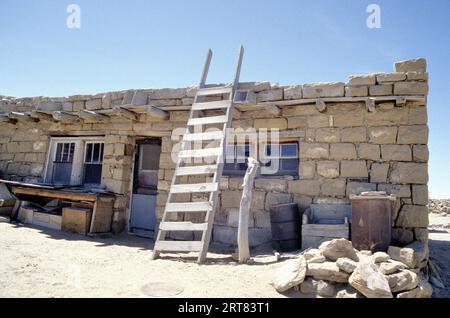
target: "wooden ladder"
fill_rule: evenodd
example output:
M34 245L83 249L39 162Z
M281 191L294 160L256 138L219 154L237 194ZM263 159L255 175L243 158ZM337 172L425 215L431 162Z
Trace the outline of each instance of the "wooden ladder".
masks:
M244 48L240 46L234 79L232 83L224 86L206 86L206 81L212 56L211 48L208 52L198 90L191 108L190 115L182 142L167 201L152 254L152 259L158 258L161 252L199 252L198 263L203 263L206 258L213 226L215 211L218 203L219 183L222 176L226 143L226 134L227 128L231 127L234 106L233 101L234 93L238 87ZM195 238L195 233L201 232L201 239L185 241L166 240L167 232L177 232L194 232L191 236ZM202 222L198 223L190 221L180 221L180 212L185 216L192 213L200 214ZM190 196L189 203L186 199L178 200L175 196L182 194ZM192 183L192 178L203 178L207 181ZM194 200L194 195L201 194L204 198L200 201ZM202 116L206 111L213 112L215 116ZM212 131L208 127L222 127ZM222 99L223 95L228 95L228 99ZM210 162L205 165L206 157ZM196 147L191 148L192 141ZM224 114L216 115L219 111Z

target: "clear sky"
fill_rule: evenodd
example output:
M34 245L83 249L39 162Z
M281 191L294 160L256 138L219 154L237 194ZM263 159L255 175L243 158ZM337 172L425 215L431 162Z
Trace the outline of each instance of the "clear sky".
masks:
M140 0L32 0L26 1L0 0L0 95L23 96L63 96L135 88L164 87L181 87L198 83L206 51L210 46L214 52L210 82L231 82L237 49L243 43L246 49L240 81L268 80L285 84L321 81L345 81L350 73L390 72L394 61L419 57L427 57L430 76L429 115L430 137L430 189L432 197L450 197L450 129L448 125L450 117L449 93L450 89L450 0L370 0L265 1L261 0L162 0L158 1ZM369 29L366 24L368 4L377 3L381 9L381 29ZM81 7L81 28L67 28L67 6L75 3Z

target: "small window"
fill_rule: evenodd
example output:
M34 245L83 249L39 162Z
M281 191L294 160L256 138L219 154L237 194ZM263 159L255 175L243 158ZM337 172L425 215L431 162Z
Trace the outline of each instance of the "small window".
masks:
M72 169L75 147L75 143L64 143L60 142L62 143L57 143L55 155L53 160L52 183L59 184L66 184L64 185L70 184L71 179Z
M84 165L84 177L83 184L101 184L101 177L103 158L104 146L104 142L87 142L86 145Z
M266 145L265 154L263 157L259 157L259 160L264 168L258 172L258 177L283 176L287 175L291 176L298 177L298 168L299 164L298 153L298 144L294 142L295 143L270 144ZM226 176L244 176L247 168L247 159L250 153L249 143L244 145L228 145L226 149L225 161L223 175Z

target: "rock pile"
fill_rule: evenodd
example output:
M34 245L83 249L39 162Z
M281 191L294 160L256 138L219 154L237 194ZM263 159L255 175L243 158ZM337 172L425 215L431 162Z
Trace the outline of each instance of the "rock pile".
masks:
M272 283L278 292L285 292L292 288L298 289L301 294L308 297L362 298L430 298L433 291L432 287L420 269L426 262L428 255L426 246L418 241L403 248L390 246L387 253L381 252L359 251L354 249L351 242L342 238L329 241L322 243L318 249L310 249L301 254L296 258L288 261L276 274Z
M429 213L434 213L441 214L445 213L446 214L450 214L450 199L430 199L428 205Z

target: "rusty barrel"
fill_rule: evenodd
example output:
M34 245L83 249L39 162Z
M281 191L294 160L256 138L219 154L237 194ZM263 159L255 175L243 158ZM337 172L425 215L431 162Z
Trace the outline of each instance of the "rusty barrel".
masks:
M284 252L298 250L301 246L300 237L301 239L300 232L301 220L297 203L290 203L286 204L276 205L270 207L270 215L273 245L274 249Z
M386 252L391 243L392 213L392 202L395 201L395 196L389 196L382 192L364 192L359 195L350 195L352 210L351 238L354 248L361 250L370 250L373 252L381 251Z

